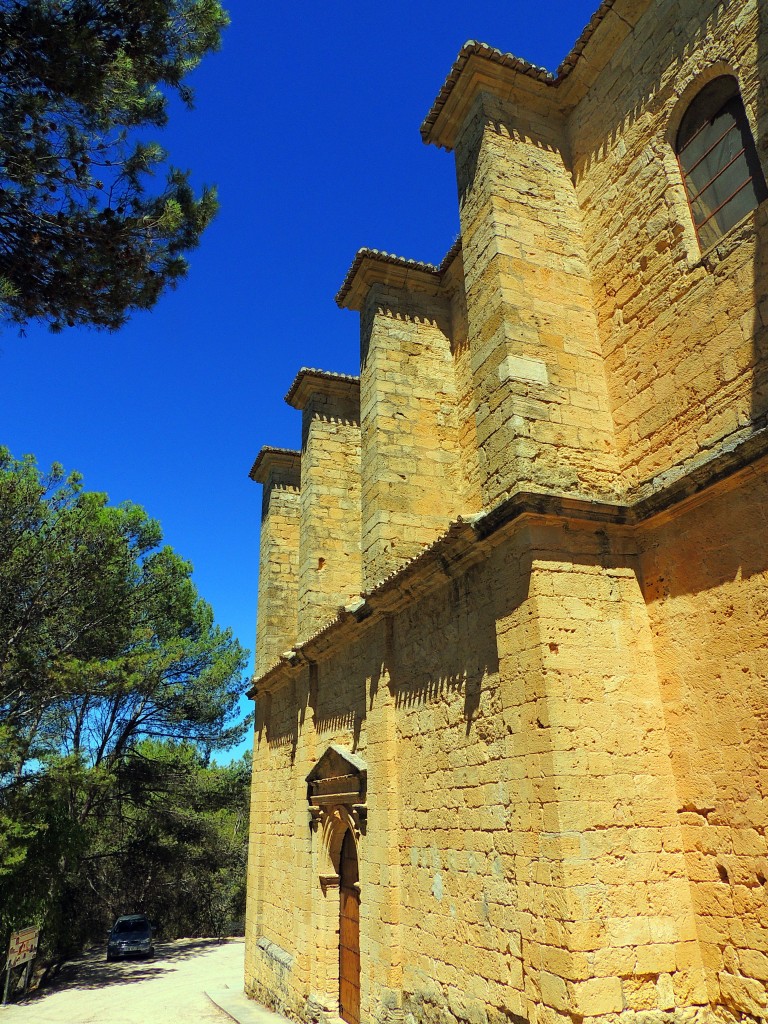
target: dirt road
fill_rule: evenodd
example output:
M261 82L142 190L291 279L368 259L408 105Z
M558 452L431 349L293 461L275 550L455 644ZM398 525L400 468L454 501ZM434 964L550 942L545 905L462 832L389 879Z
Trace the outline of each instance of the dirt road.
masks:
M242 989L244 944L242 940L228 940L220 945L214 940L200 939L158 943L154 960L106 963L104 950L98 950L67 966L53 989L34 995L24 1003L0 1008L0 1024L177 1024L232 1024L231 1019L208 1000L204 991L226 987Z

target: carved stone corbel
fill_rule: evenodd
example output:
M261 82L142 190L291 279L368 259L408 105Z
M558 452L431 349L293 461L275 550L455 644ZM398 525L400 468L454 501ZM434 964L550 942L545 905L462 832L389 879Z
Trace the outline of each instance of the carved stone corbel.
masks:
M326 812L325 808L310 804L308 808L309 816L309 826L311 832L316 832L321 824Z
M367 819L368 811L367 804L363 803L352 804L352 818L357 832L361 835L366 835L367 827Z

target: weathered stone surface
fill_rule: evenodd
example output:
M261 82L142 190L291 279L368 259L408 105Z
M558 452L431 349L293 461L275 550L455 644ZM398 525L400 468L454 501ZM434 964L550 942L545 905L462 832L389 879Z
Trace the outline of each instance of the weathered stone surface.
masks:
M333 616L339 608L351 602L362 589L361 548L361 498L360 384L359 379L302 369L287 397L288 403L303 412L300 500L301 508L298 554L298 589L297 632L299 640L307 639Z
M264 447L251 470L251 478L263 485L263 495L260 540L259 609L257 620L256 675L261 675L276 661L280 654L294 642L297 634L298 562L298 548L300 513L300 453Z
M337 377L312 371L290 393L305 415L299 494L298 453L262 459L256 478L265 484L255 698L257 707L248 896L246 987L252 994L298 1019L332 1024L339 1010L339 853L348 831L359 854L361 1019L392 1024L684 1024L768 1021L768 798L765 671L768 642L768 204L764 203L704 253L699 248L673 146L679 120L700 87L721 73L736 74L762 162L768 151L768 17L757 0L607 0L557 77L474 43L465 47L424 127L427 138L455 150L462 238L439 268L361 249L339 299L361 313L360 419L342 407ZM345 767L328 778L331 749L343 764L365 764L365 787Z

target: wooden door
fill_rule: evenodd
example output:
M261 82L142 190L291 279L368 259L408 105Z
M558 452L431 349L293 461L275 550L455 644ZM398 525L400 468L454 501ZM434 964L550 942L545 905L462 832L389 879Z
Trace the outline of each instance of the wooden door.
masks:
M355 885L359 880L358 862L355 842L348 829L343 840L340 859L340 905L339 928L339 993L340 1015L348 1024L360 1024L360 959L359 936L359 892Z

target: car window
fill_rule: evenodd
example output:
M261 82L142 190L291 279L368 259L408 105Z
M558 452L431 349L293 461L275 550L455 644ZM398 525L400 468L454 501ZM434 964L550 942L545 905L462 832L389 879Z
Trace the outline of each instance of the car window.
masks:
M140 932L146 932L148 929L147 921L137 920L131 921L117 921L113 930L116 934Z

